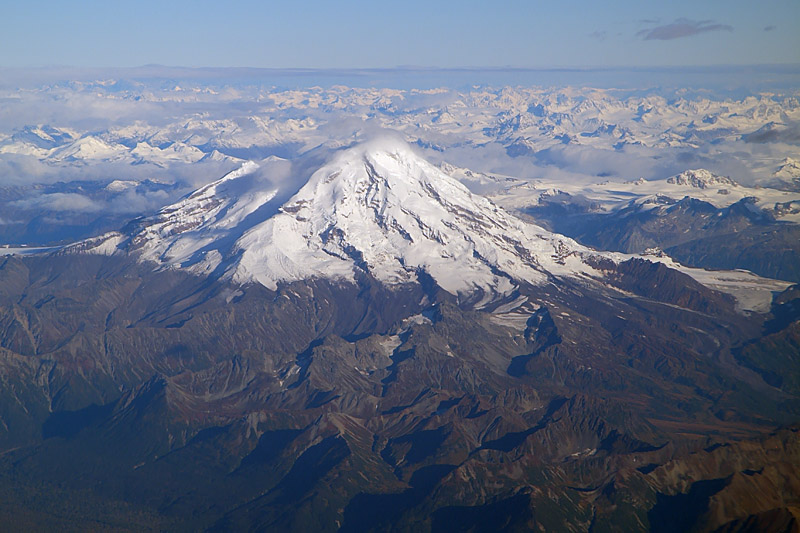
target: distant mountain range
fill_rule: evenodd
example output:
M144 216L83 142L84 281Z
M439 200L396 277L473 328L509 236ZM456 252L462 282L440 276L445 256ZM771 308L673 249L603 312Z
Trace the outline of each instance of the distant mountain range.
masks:
M800 246L800 192L762 187L743 187L729 178L699 169L686 171L665 180L623 182L604 182L592 185L566 185L559 189L545 183L497 193L496 201L522 210L554 230L570 236L587 245L601 249L637 253L659 249L686 265L719 269L745 268L763 276L800 282Z

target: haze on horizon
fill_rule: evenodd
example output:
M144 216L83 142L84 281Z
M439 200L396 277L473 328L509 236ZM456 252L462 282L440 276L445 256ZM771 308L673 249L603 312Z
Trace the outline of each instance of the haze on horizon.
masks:
M128 4L82 1L65 3L1 1L3 19L0 23L0 67L72 66L77 67L128 67L153 64L195 67L202 66L284 68L388 68L406 65L425 67L582 67L800 64L800 3L793 0L769 0L758 4L744 0L727 1L648 3L621 0L606 4L582 0L554 3L515 0L493 5L477 1L407 2L400 4L377 4L359 0L287 2L259 2L245 0L229 3L180 0L166 3L149 0Z

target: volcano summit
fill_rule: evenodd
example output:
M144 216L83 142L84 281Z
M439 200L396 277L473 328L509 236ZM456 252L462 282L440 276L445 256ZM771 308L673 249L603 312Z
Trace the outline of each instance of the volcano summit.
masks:
M419 271L429 275L446 291L467 298L478 292L490 298L510 295L521 282L538 285L555 276L580 277L595 272L586 259L600 256L575 242L514 217L419 157L404 142L384 139L343 150L311 175L309 181L279 207L280 191L258 177L260 168L251 162L149 218L139 221L130 234L112 233L88 245L104 253L122 249L136 254L141 259L198 273L215 272L238 283L257 282L275 291L278 283L318 278L353 281L357 275L367 274L388 286L416 282Z

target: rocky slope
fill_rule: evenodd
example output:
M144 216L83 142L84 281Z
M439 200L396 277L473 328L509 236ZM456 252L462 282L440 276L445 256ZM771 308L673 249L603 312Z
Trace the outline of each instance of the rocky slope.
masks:
M735 312L731 301L675 271L646 261L597 265L613 283L593 290L571 278L519 289L528 302L487 312L464 307L434 282L391 289L368 275L355 282L300 281L271 290L255 283L242 287L173 270L157 272L124 256L79 255L4 259L0 269L4 291L0 303L3 390L0 475L7 490L0 513L16 524L44 527L171 529L237 528L355 530L493 528L499 515L510 530L540 527L579 531L625 523L632 529L653 528L665 504L660 501L693 489L659 478L658 468L714 445L734 443L798 418L798 398L793 388L775 389L747 364L737 365L738 349L760 338L760 323ZM791 508L796 494L790 486L768 500ZM777 336L795 327L792 317L771 325ZM792 351L773 351L772 366ZM769 510L766 501L750 508L750 514ZM715 524L747 517L726 513ZM775 461L793 462L792 456L779 452Z

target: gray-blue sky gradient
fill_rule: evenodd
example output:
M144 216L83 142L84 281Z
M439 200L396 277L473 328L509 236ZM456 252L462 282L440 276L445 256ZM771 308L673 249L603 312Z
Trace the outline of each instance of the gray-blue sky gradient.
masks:
M290 2L188 0L120 2L75 1L65 2L0 0L0 66L17 67L62 65L85 66L134 66L154 63L187 66L229 66L330 68L416 66L457 67L461 66L576 67L800 63L800 3L796 0L726 0L657 2L572 0L557 2L510 0L494 3L470 0L382 2L309 0Z

